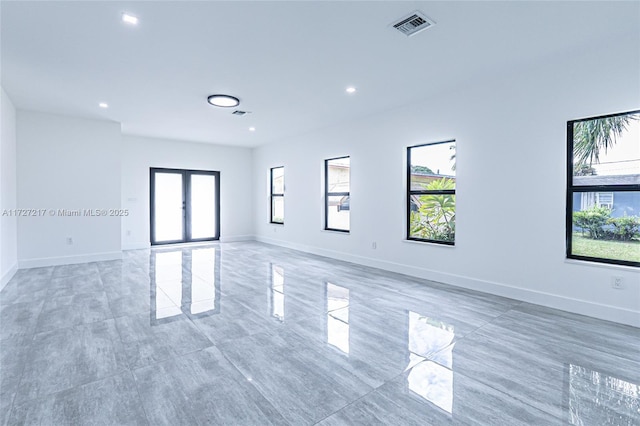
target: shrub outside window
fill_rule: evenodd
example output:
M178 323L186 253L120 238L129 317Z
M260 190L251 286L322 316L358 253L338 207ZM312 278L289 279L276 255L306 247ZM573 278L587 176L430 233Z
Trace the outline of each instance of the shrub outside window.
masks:
M568 258L640 267L640 110L622 113L574 120L567 122L567 192L566 241Z
M456 181L456 144L454 140L445 141L407 147L407 239L451 245L455 244L455 235L456 197L455 193Z

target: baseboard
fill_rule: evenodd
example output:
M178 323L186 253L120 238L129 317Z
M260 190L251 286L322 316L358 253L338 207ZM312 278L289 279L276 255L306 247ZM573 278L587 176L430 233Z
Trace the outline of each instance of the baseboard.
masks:
M131 243L123 244L122 246L122 250L134 250L145 249L149 249L151 246L149 242L143 242L139 243Z
M239 236L228 236L222 237L220 238L220 242L224 243L233 242L254 241L256 240L255 236L251 235L241 235Z
M116 252L109 252L80 255L55 257L28 259L23 259L18 261L18 265L19 269L61 265L83 263L100 261L117 260L122 258L122 254L121 250Z
M18 264L16 261L9 269L0 279L0 291L3 290L6 285L11 279L14 276L18 269Z
M256 241L350 262L376 268L438 282L492 294L583 315L633 326L640 327L640 311L636 311L598 303L512 286L506 284L483 280L460 275L445 273L424 268L392 262L330 250L269 238L257 236Z

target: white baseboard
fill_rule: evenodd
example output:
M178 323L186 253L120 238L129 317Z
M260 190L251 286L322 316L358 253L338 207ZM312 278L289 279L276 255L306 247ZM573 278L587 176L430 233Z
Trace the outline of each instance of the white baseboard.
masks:
M241 235L239 236L229 236L221 237L220 240L221 243L236 242L250 241L254 241L256 240L255 236L251 235Z
M151 247L150 243L146 242L142 242L138 243L131 243L123 244L122 246L122 250L131 250L148 249Z
M109 252L80 255L55 257L28 259L22 259L18 261L18 265L19 269L24 269L29 268L61 265L83 263L100 261L117 260L122 258L122 254L121 250L116 252Z
M489 281L453 274L445 273L424 268L361 256L268 238L257 236L256 241L350 262L447 284L492 294L552 308L633 326L640 327L640 311L636 311L598 303L512 286L506 284Z
M9 268L9 269L0 279L0 291L2 290L15 274L17 272L18 268L18 264L17 262Z

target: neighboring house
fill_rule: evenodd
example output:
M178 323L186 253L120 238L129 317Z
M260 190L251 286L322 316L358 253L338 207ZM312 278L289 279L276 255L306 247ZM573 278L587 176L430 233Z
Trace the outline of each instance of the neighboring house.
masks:
M611 217L632 216L640 216L640 198L636 192L618 192L604 191L602 192L594 192L574 193L573 198L573 211L580 211L588 209L594 206L605 207L612 209ZM640 174L630 174L626 175L596 176L574 176L574 185L582 186L585 185L611 185L640 184Z

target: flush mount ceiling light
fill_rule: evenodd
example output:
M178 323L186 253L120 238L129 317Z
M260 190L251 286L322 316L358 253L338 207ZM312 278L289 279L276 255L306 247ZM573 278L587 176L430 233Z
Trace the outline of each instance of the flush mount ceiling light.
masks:
M220 94L216 94L208 97L207 99L208 103L214 106L223 107L227 108L230 107L235 107L239 105L240 101L238 98L228 95Z
M100 104L99 102L99 107L105 109L109 107L107 103L101 102Z
M347 89L346 87L346 92L350 94L352 94L356 92L356 88L354 87L348 87Z
M137 17L127 13L123 13L122 16L122 21L128 24L135 25L139 24L138 23L138 19Z
M255 127L249 127L249 131L251 132L255 132L256 128L255 130Z

